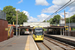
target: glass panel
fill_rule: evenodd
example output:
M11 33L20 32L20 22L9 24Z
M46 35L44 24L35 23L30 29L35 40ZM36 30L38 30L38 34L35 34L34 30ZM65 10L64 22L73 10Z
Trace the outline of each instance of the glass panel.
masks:
M43 35L43 29L35 29L35 35Z

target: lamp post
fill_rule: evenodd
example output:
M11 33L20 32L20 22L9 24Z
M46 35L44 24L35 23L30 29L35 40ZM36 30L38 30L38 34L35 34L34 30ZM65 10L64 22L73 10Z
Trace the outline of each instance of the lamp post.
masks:
M67 36L70 36L70 17L69 18L69 35ZM70 16L70 14L68 15Z
M18 34L17 32L18 28L18 9L16 12L16 37Z
M64 9L64 13L65 25L65 29L66 27L66 16L67 12L66 14ZM65 30L65 37L66 35L66 28Z

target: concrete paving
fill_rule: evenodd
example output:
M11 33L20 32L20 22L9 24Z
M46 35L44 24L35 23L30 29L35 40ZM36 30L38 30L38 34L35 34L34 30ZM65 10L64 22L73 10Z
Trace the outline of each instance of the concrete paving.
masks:
M30 40L29 44L30 42L30 50L39 50L35 42L32 37L31 35L29 40Z
M0 50L25 50L26 40L27 42L27 36L17 36L19 37L14 37L9 39L2 42L0 42Z
M29 35L27 39L25 50L38 50L38 48L36 44L31 35Z
M59 37L65 39L69 39L70 40L75 41L75 37L69 36L57 35L49 35L52 36Z
M38 50L38 48L36 44L31 35L24 35L22 36L14 36L14 37L9 39L2 42L0 42L0 50Z

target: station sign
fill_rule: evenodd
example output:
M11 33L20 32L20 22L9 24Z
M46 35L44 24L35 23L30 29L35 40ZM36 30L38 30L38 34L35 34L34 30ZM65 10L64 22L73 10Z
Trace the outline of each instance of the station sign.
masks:
M69 30L68 27L69 26L64 26L65 28L65 30Z
M63 27L67 27L69 26L65 26Z
M68 28L64 28L67 30L68 30Z
M8 31L8 28L5 28L6 31Z

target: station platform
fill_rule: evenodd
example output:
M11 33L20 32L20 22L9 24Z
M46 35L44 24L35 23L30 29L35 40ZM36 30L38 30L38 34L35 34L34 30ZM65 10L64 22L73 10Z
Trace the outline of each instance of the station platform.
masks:
M52 36L59 37L64 39L68 39L72 41L75 41L75 37L69 36L57 35L49 35Z
M54 39L64 42L73 46L75 46L75 37L70 36L58 35L54 35L46 34L44 35Z
M23 36L14 36L14 37L9 39L2 42L0 42L0 50L38 50L38 46L37 48L36 44L33 39L31 35L25 35Z

